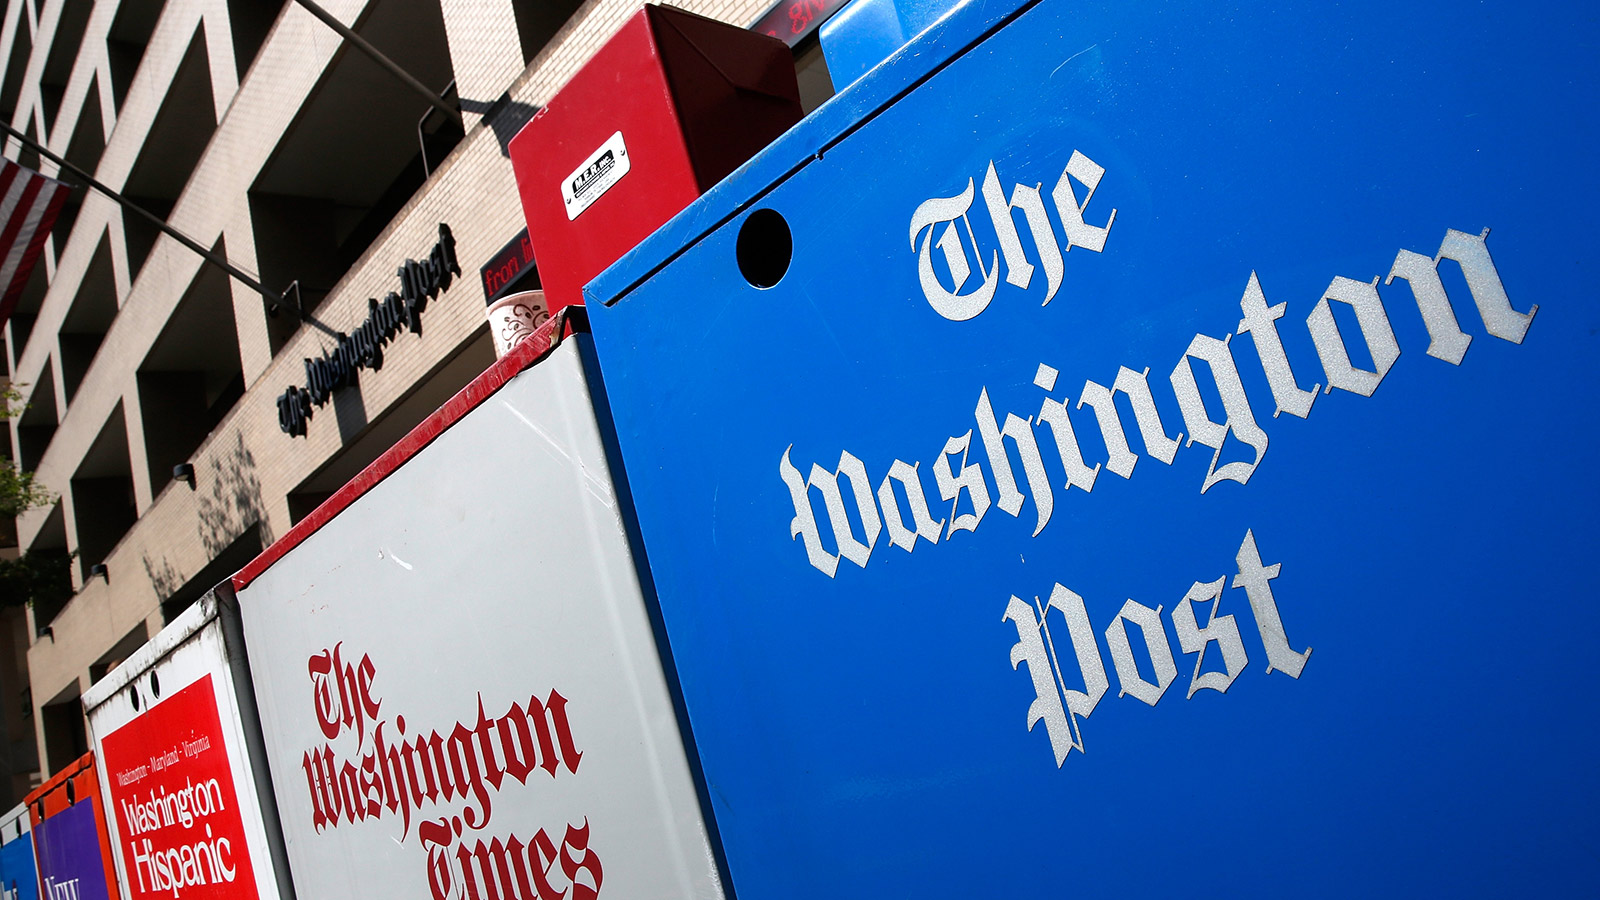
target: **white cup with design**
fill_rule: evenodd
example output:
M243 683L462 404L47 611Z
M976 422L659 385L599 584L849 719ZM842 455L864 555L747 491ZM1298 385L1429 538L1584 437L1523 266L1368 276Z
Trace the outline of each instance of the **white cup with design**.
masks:
M497 357L504 357L519 343L534 332L537 327L549 319L549 312L542 289L510 294L488 305L486 310Z

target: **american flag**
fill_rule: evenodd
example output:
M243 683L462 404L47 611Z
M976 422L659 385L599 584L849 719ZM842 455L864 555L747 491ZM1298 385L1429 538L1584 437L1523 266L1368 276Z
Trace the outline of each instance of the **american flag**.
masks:
M0 158L0 325L9 319L26 284L71 186L28 169L8 159Z

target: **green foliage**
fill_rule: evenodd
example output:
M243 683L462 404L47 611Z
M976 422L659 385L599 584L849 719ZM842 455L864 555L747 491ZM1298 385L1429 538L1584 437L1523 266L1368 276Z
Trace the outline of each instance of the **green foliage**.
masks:
M28 408L18 384L6 381L0 388L0 420L7 420L21 416Z
M0 606L9 607L28 605L58 606L66 601L72 594L70 570L71 555L63 550L40 550L26 553L16 560L0 560Z
M0 453L0 516L13 518L30 509L49 505L55 501L55 496L35 481L35 473L18 469L12 464L10 459Z
M4 454L0 454L0 517L13 518L30 509L49 505L55 501L55 495L36 483L34 472L18 469ZM0 385L0 422L21 416L28 408L17 383L5 382Z
M41 550L25 553L16 560L0 560L0 606L11 607L36 604L58 607L72 595L70 569L71 555L64 550ZM11 519L30 509L49 505L55 501L55 496L35 481L35 473L17 468L4 454L0 454L0 517ZM0 385L0 421L16 418L26 412L27 406L17 385L9 382Z

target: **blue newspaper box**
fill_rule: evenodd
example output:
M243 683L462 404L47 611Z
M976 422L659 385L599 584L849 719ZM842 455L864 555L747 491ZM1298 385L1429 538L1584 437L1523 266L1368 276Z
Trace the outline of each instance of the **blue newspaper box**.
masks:
M1559 5L1362 2L1301 7L974 1L951 13L787 134L588 286L593 330L643 543L732 883L741 897L1551 896L1590 893L1600 881L1594 646L1600 639L1599 311L1594 237L1600 26L1589 12Z
M852 0L818 28L818 35L833 85L842 90L919 34L958 4L957 0Z
M35 900L39 896L38 881L29 816L26 805L20 805L0 816L0 898L7 900Z

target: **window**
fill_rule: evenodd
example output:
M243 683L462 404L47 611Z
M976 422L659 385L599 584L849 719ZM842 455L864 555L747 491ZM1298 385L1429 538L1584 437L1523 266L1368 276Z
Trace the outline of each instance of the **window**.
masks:
M43 735L47 753L46 763L49 772L56 772L74 763L88 751L85 715L76 679L68 687L41 708Z
M238 77L242 80L252 64L272 26L284 5L283 1L275 2L268 0L228 0L227 4L233 40Z

